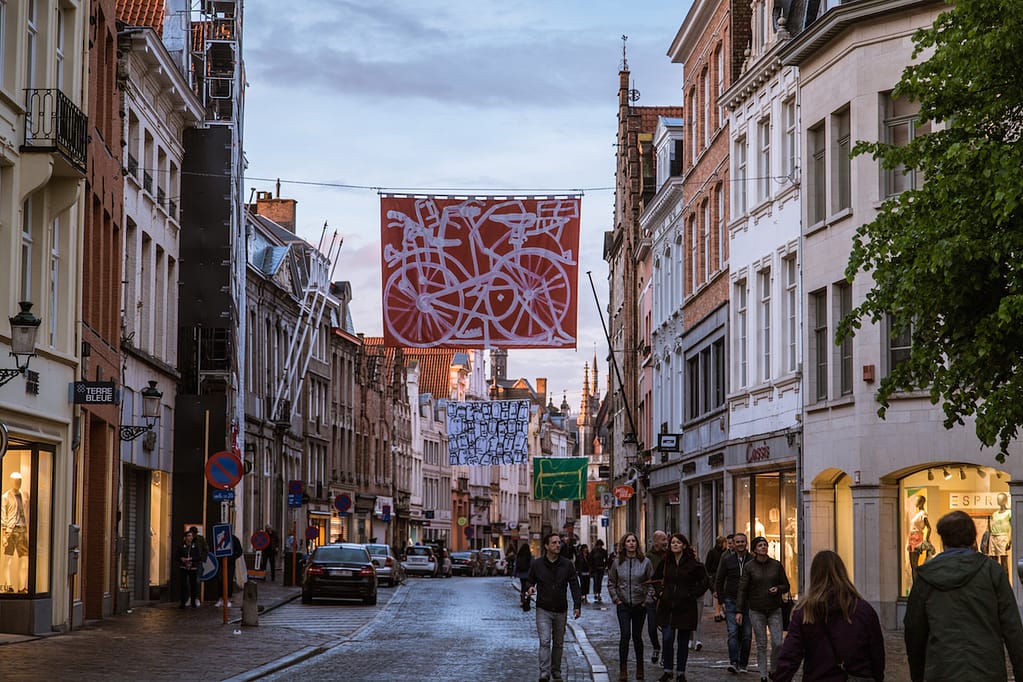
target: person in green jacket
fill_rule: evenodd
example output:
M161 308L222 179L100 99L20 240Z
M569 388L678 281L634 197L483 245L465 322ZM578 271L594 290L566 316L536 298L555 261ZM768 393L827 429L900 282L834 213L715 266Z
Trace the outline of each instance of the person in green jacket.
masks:
M1016 680L1023 680L1023 625L1005 570L997 563L977 552L977 533L973 518L961 511L953 511L938 520L937 529L945 550L920 567L910 593L904 620L904 635L912 682L932 682L969 680L973 682L1004 682L1007 678L1004 662L1007 649Z

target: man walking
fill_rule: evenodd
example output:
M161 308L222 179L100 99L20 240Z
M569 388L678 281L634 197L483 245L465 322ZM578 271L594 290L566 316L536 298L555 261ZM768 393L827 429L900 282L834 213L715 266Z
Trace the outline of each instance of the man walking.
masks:
M904 634L911 678L915 682L926 680L1007 680L1004 662L1007 649L1016 680L1023 680L1023 626L1010 584L1002 566L977 552L977 533L973 518L961 511L954 511L942 517L936 525L944 547L943 552L919 567L909 596L904 623Z
M744 533L735 533L733 537L733 551L725 554L721 559L716 576L714 590L714 598L724 602L728 639L729 663L727 670L731 673L745 672L748 665L751 647L752 633L752 624L747 610L742 613L742 618L736 619L739 583L746 564L752 557L747 550L748 539Z
M656 610L657 604L656 599L647 606L647 630L652 646L651 662L655 664L659 662L661 643L661 634L656 622ZM647 556L651 564L654 574L660 564L668 554L668 534L662 530L655 530L652 536L652 544Z
M539 681L562 680L561 669L568 608L566 588L571 591L573 603L573 617L579 619L581 612L581 594L573 562L561 556L561 539L557 533L549 533L543 537L543 555L532 561L525 581L530 596L536 595L536 623L539 640Z
M602 539L597 539L589 558L589 564L594 594L595 602L602 602L601 593L604 575L608 565L608 554Z

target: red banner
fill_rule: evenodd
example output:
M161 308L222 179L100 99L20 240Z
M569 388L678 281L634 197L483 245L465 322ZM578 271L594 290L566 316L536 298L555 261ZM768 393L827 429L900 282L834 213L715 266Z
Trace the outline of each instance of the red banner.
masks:
M586 498L580 502L580 514L585 516L598 517L602 515L603 511L601 492L607 489L608 485L607 481L588 481Z
M578 247L580 226L580 198L460 198L384 196L381 201L384 342L390 346L418 347L523 348L575 348L576 340Z

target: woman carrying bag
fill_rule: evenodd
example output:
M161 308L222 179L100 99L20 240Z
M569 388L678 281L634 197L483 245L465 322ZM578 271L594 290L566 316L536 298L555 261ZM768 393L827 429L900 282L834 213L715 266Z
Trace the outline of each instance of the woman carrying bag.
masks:
M630 532L625 534L620 541L616 557L611 564L608 575L608 592L612 602L616 605L617 615L620 628L619 654L620 668L619 681L628 680L627 664L630 637L633 641L636 657L636 680L644 680L644 662L642 633L648 605L652 600L651 580L653 575L653 569L649 559L644 556L636 535Z
M668 546L669 552L659 565L654 575L654 584L662 586L656 609L656 621L662 632L662 662L664 670L657 682L668 682L675 678L679 682L686 682L685 672L688 659L690 634L698 626L699 610L697 602L709 588L709 582L705 568L696 558L694 550L685 536L679 533L671 534Z
M842 559L834 551L824 550L815 555L810 568L810 581L806 593L793 610L787 635L781 648L774 682L790 682L802 663L804 680L817 682L864 681L883 681L885 672L885 653L883 636L877 613L860 595L850 580Z

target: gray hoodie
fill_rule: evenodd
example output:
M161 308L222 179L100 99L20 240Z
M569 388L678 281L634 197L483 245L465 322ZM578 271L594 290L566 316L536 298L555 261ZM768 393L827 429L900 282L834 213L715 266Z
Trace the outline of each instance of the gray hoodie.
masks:
M623 562L616 557L609 568L607 589L612 601L616 603L620 601L627 605L637 606L651 604L653 600L651 580L653 575L653 570L650 560L645 557L641 560L635 557L625 557Z

